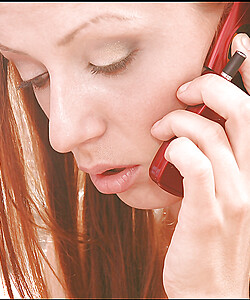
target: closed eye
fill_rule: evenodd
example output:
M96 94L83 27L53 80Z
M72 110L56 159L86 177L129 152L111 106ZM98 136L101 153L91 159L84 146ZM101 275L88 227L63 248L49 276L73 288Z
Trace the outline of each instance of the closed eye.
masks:
M126 70L128 66L132 61L135 57L136 54L138 50L133 50L129 55L124 58L123 58L118 61L108 65L100 66L95 65L91 63L89 63L90 70L92 74L100 74L112 76L113 75L117 75Z
M93 74L100 74L107 75L111 76L120 74L121 73L126 70L128 66L133 60L138 50L134 50L128 55L124 58L123 58L118 61L108 65L100 66L95 65L91 63L89 63L89 67L91 68L90 72ZM48 72L45 72L29 80L23 81L21 81L17 88L18 90L20 89L24 89L32 87L37 90L45 88L49 82L49 76Z
M20 81L22 82L18 85L17 89L25 89L31 87L33 87L35 89L41 89L46 87L49 81L49 76L48 72L45 72L29 80L25 81Z

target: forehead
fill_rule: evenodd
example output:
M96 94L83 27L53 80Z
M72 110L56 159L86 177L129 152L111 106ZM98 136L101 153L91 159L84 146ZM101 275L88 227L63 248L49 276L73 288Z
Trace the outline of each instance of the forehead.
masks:
M0 29L0 43L14 49L19 48L24 48L32 46L32 42L40 40L47 41L48 39L53 40L57 40L66 33L70 32L77 26L89 18L93 17L99 11L105 11L105 7L101 4L95 5L94 7L93 3L69 3L0 3ZM106 9L108 8L106 4Z
M54 14L57 9L57 12L60 8L57 3L13 3L9 2L11 3L0 3L0 21L2 25L3 21L6 24L10 25L16 20L19 24L19 21L25 22L29 22L37 20L37 21L41 18L46 15L47 15L49 19Z
M91 2L83 3L84 2L76 3L67 2L65 3L30 3L0 3L0 35L0 42L10 48L15 48L17 39L20 46L27 46L26 42L33 38L46 41L49 39L54 40L58 40L67 33L69 33L82 24L87 23L99 23L100 19L97 16L104 15L101 21L108 25L108 18L105 19L105 15L114 15L113 21L117 21L119 18L130 19L137 19L137 22L153 22L157 24L157 20L159 13L166 9L169 14L176 4L144 3L127 3L120 2L111 3L99 2L95 3ZM114 29L113 24L110 28ZM89 28L91 26L85 26ZM151 20L155 18L156 20Z
M3 17L7 14L9 16L20 16L24 14L31 17L34 15L46 13L50 14L50 10L54 13L55 8L57 10L63 9L76 8L81 6L85 3L72 3L68 2L64 3L36 3L28 2L20 3L11 2L7 3L0 3L0 16Z
M0 3L0 26L2 29L0 32L1 43L3 41L14 42L10 41L18 36L20 40L24 36L25 32L31 32L43 26L45 30L49 23L51 27L51 25L55 24L56 19L60 19L59 15L62 17L63 8L66 12L66 6L64 5L60 7L57 3ZM69 3L68 7L73 5ZM60 28L62 26L56 26Z
M119 2L111 3L99 2L95 3L87 2L73 3L69 2L57 3L2 3L0 1L0 19L10 22L14 20L33 21L43 21L43 19L49 20L57 18L66 18L65 22L72 15L77 16L88 17L88 13L90 16L95 13L104 13L107 11L111 12L112 11L116 12L121 11L126 14L126 10L133 9L137 10L144 9L160 6L158 4L146 3L125 3Z
M143 5L136 3L73 3L67 2L65 3L0 3L0 29L0 38L2 38L9 41L12 34L13 38L19 35L19 38L27 34L32 33L36 30L39 32L46 32L53 35L53 33L59 36L67 30L71 29L83 22L94 18L98 15L107 13L120 14L124 16L134 14L138 11L142 10L147 11L149 4ZM98 19L94 19L93 22L98 22Z
M98 28L100 35L110 32L116 32L119 26L126 30L125 26L111 22L107 16L113 15L113 22L119 19L130 19L132 24L129 28L131 33L134 25L143 28L152 32L156 31L160 32L164 31L167 23L171 24L176 22L190 19L190 13L193 14L192 6L189 2L184 3L176 2L159 3L121 2L87 2L73 3L69 2L55 3L0 3L0 43L10 48L18 50L35 49L39 51L39 47L43 47L46 42L55 44L54 41L60 41L66 35L68 35L78 28L84 25L89 32L89 28ZM85 26L91 24L95 23L99 26ZM100 15L104 16L101 20Z
M68 20L73 14L77 15L78 12L83 14L82 10L86 8L83 4L75 3L19 3L0 3L0 24L4 26L4 30L2 31L8 30L8 27L15 27L17 30L17 26L27 25L34 26L40 24L44 25L47 23L57 20L58 22L60 19L62 24Z
M119 13L127 14L125 13L136 15L141 13L152 16L152 15L159 16L164 13L173 11L185 8L186 4L184 3L156 3L120 2L87 2L73 3L69 2L55 3L31 3L27 2L23 3L0 3L0 22L10 25L13 23L17 25L17 22L21 21L24 23L32 23L47 22L54 20L61 20L63 24L69 20L75 19L77 17L86 18L91 17L95 14L99 14L107 12Z

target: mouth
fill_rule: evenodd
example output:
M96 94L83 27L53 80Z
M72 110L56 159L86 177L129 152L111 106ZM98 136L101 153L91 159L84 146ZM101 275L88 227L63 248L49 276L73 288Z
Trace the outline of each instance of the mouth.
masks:
M101 173L97 174L89 174L91 179L93 183L99 191L105 194L115 194L123 192L129 189L134 183L139 174L140 169L141 169L139 165L133 165L135 166L131 166L114 168L109 169Z
M107 176L117 174L121 172L127 168L114 168L109 170L108 170L102 173L102 175Z

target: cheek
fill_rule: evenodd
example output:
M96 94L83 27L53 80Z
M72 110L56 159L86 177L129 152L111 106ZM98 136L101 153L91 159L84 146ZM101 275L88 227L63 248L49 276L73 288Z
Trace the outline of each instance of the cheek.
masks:
M176 95L176 91L178 87L178 81L174 80L171 80L170 75L166 74L165 70L157 72L157 74L151 74L146 70L141 70L140 76L135 76L135 80L128 81L125 86L119 88L119 97L111 96L120 100L116 104L117 111L120 116L122 116L123 120L127 122L132 122L136 127L134 128L140 128L150 130L154 123L172 110L185 107L182 103L177 100Z
M159 43L156 41L154 46L147 50L138 57L138 62L136 62L129 72L120 78L108 84L108 90L110 94L110 99L115 99L112 107L114 114L122 116L123 120L135 123L136 128L142 125L145 129L149 130L154 123L168 113L173 110L186 107L176 97L176 91L180 85L200 75L202 67L202 62L204 58L199 48L189 52L173 47L162 46L159 50ZM174 56L174 52L178 56L178 60L170 59Z

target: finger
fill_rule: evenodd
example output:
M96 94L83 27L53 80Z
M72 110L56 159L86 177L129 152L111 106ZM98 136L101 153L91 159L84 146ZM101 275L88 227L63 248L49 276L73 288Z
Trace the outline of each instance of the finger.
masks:
M213 174L213 170L211 164L209 160L202 152L192 141L185 137L181 137L172 141L169 145L167 149L165 154L165 158L174 165L180 172L183 177L184 193L184 198L188 200L188 204L195 216L195 211L200 213L208 208L208 205L211 206L215 200L215 186ZM211 202L208 204L209 200Z
M243 81L245 87L249 94L250 90L250 39L247 34L241 33L235 36L233 40L232 45L231 51L232 55L237 50L241 51L247 55L247 57L243 63L239 70L241 74Z
M224 194L228 192L228 187L225 183L233 184L238 176L239 170L233 153L224 130L221 125L196 114L182 110L177 110L170 113L163 118L157 127L152 128L152 134L158 139L163 140L167 140L174 135L178 137L186 137L192 141L207 157L212 164L216 185L216 194Z
M203 102L210 108L216 112L220 115L226 120L235 116L237 118L242 105L249 97L248 95L236 86L222 77L218 75L212 74L206 74L195 79L181 86L177 91L177 97L183 102L189 105L195 105Z
M178 91L177 95L182 102L189 104L195 104L203 102L210 108L226 119L225 128L234 154L238 165L242 169L249 173L250 165L250 160L249 156L250 146L250 96L248 95L236 86L218 75L208 74L197 78L195 80L191 81L187 88L184 92Z

